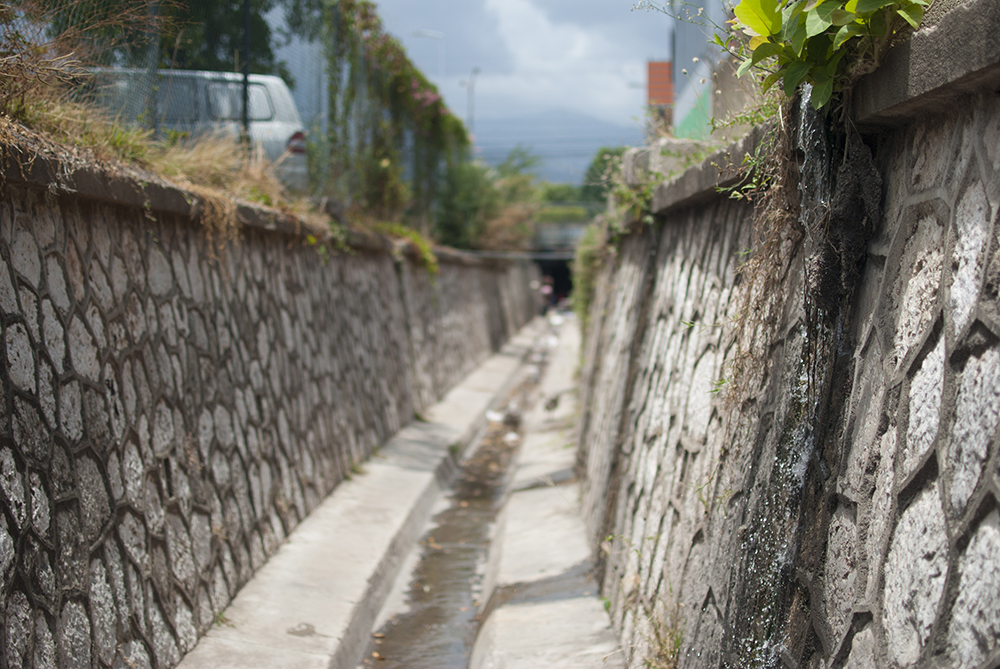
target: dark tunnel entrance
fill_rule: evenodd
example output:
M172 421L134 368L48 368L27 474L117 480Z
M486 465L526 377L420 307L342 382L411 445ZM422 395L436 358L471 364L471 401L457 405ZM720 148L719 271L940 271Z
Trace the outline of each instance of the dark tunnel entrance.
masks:
M551 276L553 280L554 293L558 302L569 296L572 290L573 285L572 280L571 261L560 259L537 259L536 262L539 267L542 277Z

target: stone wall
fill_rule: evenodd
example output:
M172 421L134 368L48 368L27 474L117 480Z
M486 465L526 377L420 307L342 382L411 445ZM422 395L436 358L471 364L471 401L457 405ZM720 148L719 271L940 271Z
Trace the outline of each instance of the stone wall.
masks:
M295 234L264 215L251 213L238 241L219 247L193 219L183 195L164 187L143 195L141 182L129 188L82 174L71 193L62 179L34 176L9 169L0 200L0 319L4 362L0 376L0 566L3 578L3 667L171 667L221 615L228 602L305 515L378 446L514 333L537 309L527 285L536 273L525 261L486 264L458 254L445 254L435 279L383 240L369 240L352 251L324 258ZM126 194L117 203L108 199L115 188Z
M951 94L948 115L922 114L918 99L866 128L884 182L883 215L867 248L867 261L850 311L826 329L812 322L803 295L804 247L798 247L780 278L779 325L761 369L762 381L736 407L725 403L733 344L731 320L740 317L736 268L750 242L753 211L704 187L719 180L711 161L658 190L658 222L626 237L603 271L586 344L581 442L585 514L603 564L603 590L632 666L737 667L994 667L1000 660L1000 436L1000 100L992 87L973 94L963 87L933 90L935 105ZM815 395L818 377L830 379L827 395Z

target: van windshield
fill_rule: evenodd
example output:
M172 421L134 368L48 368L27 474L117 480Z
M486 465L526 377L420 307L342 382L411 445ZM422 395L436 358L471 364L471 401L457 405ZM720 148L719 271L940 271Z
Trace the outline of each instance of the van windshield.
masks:
M238 82L214 82L209 85L208 92L210 112L214 120L233 120L238 121L242 119L242 84ZM249 117L251 121L264 121L269 120L274 116L273 106L267 89L262 84L251 84L249 91Z

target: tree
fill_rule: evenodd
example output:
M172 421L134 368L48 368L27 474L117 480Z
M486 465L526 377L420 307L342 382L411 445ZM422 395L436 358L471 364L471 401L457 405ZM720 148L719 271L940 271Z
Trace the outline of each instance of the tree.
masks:
M540 196L542 201L548 203L569 203L574 204L581 201L581 187L570 184L560 184L546 183L541 185L540 190Z
M444 182L439 205L436 228L436 238L442 244L458 248L471 248L474 241L482 231L488 218L494 216L498 208L499 194L494 190L489 168L482 163L463 160L448 166L445 173Z
M247 55L243 52L243 0L51 0L48 4L52 13L51 30L56 35L74 33L87 58L98 64L144 67L148 64L148 45L151 38L159 40L158 67L220 71L238 71ZM254 73L282 75L290 85L294 85L284 64L276 60L273 45L278 38L265 19L265 15L279 5L299 0L250 0L250 70Z
M161 66L173 68L218 71L239 71L248 55L243 53L243 0L182 0L164 9L167 28L160 37ZM250 46L249 63L251 72L261 74L279 74L292 87L294 83L284 63L277 61L273 48L278 37L266 21L265 15L281 4L281 0L250 0Z
M494 169L481 162L465 159L448 166L438 208L436 236L440 243L458 248L474 248L511 250L523 248L532 235L535 214L537 209L537 190L533 176L529 171L539 160L526 149L520 146L514 148L505 161Z
M614 163L618 161L628 147L620 146L618 147L601 147L596 153L585 174L583 186L581 188L581 197L584 201L605 202L609 189L610 169Z

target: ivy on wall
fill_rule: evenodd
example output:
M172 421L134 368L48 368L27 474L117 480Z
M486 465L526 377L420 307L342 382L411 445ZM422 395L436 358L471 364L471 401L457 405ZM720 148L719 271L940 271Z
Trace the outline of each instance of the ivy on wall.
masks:
M444 165L460 160L469 140L463 123L447 109L436 87L411 63L399 41L385 32L372 0L340 0L317 9L326 56L329 85L327 136L311 148L316 191L338 197L366 215L381 220L403 220L427 233Z

